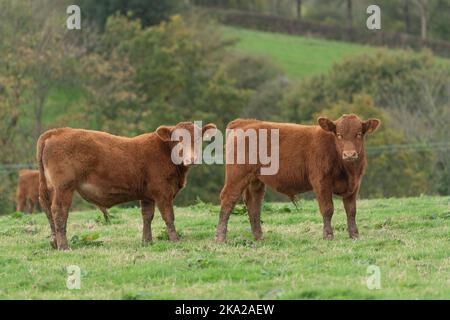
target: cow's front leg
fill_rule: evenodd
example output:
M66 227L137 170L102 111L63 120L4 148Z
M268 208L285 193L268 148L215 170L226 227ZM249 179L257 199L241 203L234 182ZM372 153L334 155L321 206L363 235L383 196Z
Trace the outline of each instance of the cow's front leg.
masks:
M141 201L141 209L143 221L143 233L142 240L143 244L150 243L152 242L152 237L151 224L154 216L155 202L152 200L145 200Z
M24 198L20 198L17 203L16 211L19 212L25 212L26 203L26 199Z
M323 229L323 238L327 240L332 240L334 236L333 237L333 232L331 224L332 217L334 212L334 208L332 198L332 192L327 190L322 189L316 192L317 199L319 204L320 211L322 215L324 224Z
M165 199L161 199L156 201L156 203L163 219L165 221L169 238L170 241L179 241L179 238L176 232L174 221L175 220L172 200Z
M350 238L355 239L357 239L359 236L358 228L357 227L355 217L356 219L356 202L357 192L354 193L354 194L348 197L344 197L343 200L344 207L346 211L347 219L348 231Z

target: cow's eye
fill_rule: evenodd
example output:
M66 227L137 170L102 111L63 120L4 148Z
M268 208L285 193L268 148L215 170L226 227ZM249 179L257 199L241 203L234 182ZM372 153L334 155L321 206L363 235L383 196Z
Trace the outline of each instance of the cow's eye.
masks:
M342 139L343 138L342 134L337 133L339 134L337 134L338 139Z

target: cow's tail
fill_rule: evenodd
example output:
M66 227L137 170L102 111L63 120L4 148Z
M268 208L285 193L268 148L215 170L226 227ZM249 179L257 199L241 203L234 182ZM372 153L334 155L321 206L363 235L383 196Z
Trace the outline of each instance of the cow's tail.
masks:
M38 140L37 145L37 159L39 170L39 201L42 208L48 216L51 212L51 196L46 177L44 165L43 160L43 155L47 139L51 137L55 132L57 130L49 130L41 135Z
M295 206L296 210L300 209L299 208L298 203L299 201L296 195L290 195L289 197L294 206Z

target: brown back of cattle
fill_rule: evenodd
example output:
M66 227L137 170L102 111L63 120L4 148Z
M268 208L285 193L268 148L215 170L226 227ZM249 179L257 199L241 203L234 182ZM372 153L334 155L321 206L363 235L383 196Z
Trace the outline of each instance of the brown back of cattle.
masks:
M22 212L33 213L35 205L39 204L39 170L31 170L25 169L20 171L19 170L19 175L17 187L16 192L16 211Z
M279 171L274 175L260 175L261 164L227 164L225 183L221 193L221 210L216 239L223 242L226 237L228 219L231 211L238 200L242 195L246 205L254 237L258 240L262 238L260 219L261 206L264 196L266 185L294 200L296 194L311 191L315 192L324 221L323 237L327 239L333 239L333 232L331 226L331 218L333 214L333 194L342 196L347 214L349 236L355 239L358 235L355 219L356 211L356 200L361 180L366 164L366 160L364 152L364 136L378 127L380 120L374 119L363 121L355 115L346 115L335 121L324 118L319 118L317 126L308 126L295 124L268 122L255 120L239 119L232 121L226 129L240 129L244 130L279 129ZM236 143L232 135L227 140L227 144Z
M72 199L73 192L77 191L85 200L98 206L107 208L124 202L140 200L143 219L143 242L152 241L151 227L156 203L166 224L170 240L178 240L174 224L173 201L177 193L185 186L189 165L195 157L195 152L191 150L185 154L181 165L174 164L171 159L171 150L178 143L171 140L171 133L176 129L188 130L193 136L194 124L189 122L183 122L175 126L160 126L156 132L145 134L132 138L116 136L103 132L68 128L64 128L47 131L38 139L37 156L40 168L40 201L47 214L52 231L51 245L60 249L67 249L66 227L68 212ZM211 124L199 129L202 134L208 129L214 129L215 125ZM51 200L49 195L51 189L55 194Z

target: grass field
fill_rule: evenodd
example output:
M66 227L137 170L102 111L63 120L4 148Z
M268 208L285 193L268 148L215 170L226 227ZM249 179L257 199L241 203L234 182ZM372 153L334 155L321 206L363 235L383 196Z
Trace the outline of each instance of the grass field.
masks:
M224 32L225 36L233 39L239 39L235 46L235 50L253 55L260 55L272 58L282 69L289 76L300 78L311 75L322 73L331 69L332 65L346 57L366 53L374 53L377 49L373 47L362 45L307 37L257 31L239 28L229 27L224 27Z
M223 27L224 35L229 38L236 39L235 50L252 55L259 55L271 58L289 76L296 78L301 78L326 72L330 70L334 63L338 62L348 57L363 54L373 54L380 48L365 45L338 41L327 40L309 37L257 31L247 29L231 27ZM437 57L438 62L448 65L450 62L448 59Z
M154 245L141 246L141 217L138 209L111 209L111 223L106 225L98 211L70 213L68 233L73 251L60 252L50 249L48 242L49 227L43 214L32 215L14 214L0 217L0 299L7 299L212 299L329 299L387 299L424 298L450 299L450 214L448 197L423 197L403 199L360 200L357 219L362 239L355 241L347 239L345 215L340 201L335 201L336 209L334 219L335 241L322 241L322 221L315 201L301 201L298 210L290 204L265 204L262 218L265 240L257 243L252 240L249 224L243 210L237 210L230 219L228 243L219 245L213 241L218 215L218 207L203 203L187 208L176 208L176 225L182 238L180 243L169 243L160 215L155 215L153 230ZM81 290L66 289L67 268L70 264L81 267ZM381 274L381 290L368 290L366 283L368 265L379 266Z

